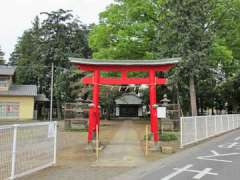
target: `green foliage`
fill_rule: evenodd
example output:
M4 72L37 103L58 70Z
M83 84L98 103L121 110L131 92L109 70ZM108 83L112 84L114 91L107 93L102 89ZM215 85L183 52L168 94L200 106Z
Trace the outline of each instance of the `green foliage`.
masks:
M118 3L110 5L107 10L100 14L100 24L93 27L93 29L90 33L89 40L89 46L94 50L93 56L94 58L103 59L103 58L110 59L143 59L150 56L152 51L152 47L150 44L154 37L154 30L156 29L151 19L144 15L149 12L153 13L153 8L150 2L141 0L139 1L130 1L121 1Z
M160 134L160 140L163 141L173 141L177 140L177 136L173 133L162 133L164 134Z
M1 45L0 48L0 66L2 63L3 65L5 61L4 60L4 53L1 49Z
M50 94L51 68L52 63L54 63L54 100L59 111L58 113L59 119L61 114L60 110L62 103L73 100L77 95L71 91L76 90L76 86L73 87L72 84L80 79L83 75L74 73L74 72L68 59L69 56L88 58L91 54L87 40L89 28L81 23L78 18L74 18L71 12L72 11L59 9L58 11L46 12L41 13L43 20L41 21L36 17L31 28L25 31L16 44L14 52L11 55L10 64L17 65L16 76L17 77L16 82L20 84L36 84L38 87L38 92L46 94L49 98Z

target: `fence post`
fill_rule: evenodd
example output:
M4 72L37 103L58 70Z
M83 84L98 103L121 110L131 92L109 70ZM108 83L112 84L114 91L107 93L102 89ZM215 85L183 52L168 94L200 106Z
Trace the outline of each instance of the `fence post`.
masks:
M237 123L237 128L239 128L239 115L236 115Z
M221 131L222 133L224 131L223 127L224 129L223 124L223 115L221 115Z
M234 124L233 129L236 129L236 124L235 117L236 116L232 115L233 122Z
M209 117L205 116L205 122L206 134L206 138L208 138L208 118Z
M239 124L240 119L240 115L238 113L237 117L238 121L238 129L240 127Z
M195 132L194 131L195 135L195 141L197 141L197 125L196 116L194 116L194 124L195 122L194 126L194 130Z
M16 124L15 123L13 133L13 137L12 152L12 156L11 171L11 175L10 179L14 179L15 175L15 169L16 155L16 150L17 136L17 129L18 125Z
M180 148L183 148L183 117L180 117Z
M215 114L214 118L215 130L215 134L213 135L217 134L217 116Z
M55 130L54 135L54 157L53 164L56 164L56 157L57 143L57 123L55 120L54 125L54 132Z
M228 126L228 132L230 130L230 126L229 117L227 114Z

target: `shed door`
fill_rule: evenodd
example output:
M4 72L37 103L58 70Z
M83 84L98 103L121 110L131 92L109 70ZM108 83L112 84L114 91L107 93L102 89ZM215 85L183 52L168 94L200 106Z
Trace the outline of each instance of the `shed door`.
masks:
M121 105L120 108L120 116L123 117L138 117L138 106L134 105Z

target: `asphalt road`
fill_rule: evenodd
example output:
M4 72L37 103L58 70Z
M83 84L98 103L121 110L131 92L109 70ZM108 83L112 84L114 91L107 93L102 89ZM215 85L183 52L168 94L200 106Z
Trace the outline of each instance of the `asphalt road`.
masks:
M193 147L184 150L168 158L149 164L147 164L126 174L110 179L119 180L190 180L194 179L207 180L240 180L240 131L239 129L232 132L211 139Z

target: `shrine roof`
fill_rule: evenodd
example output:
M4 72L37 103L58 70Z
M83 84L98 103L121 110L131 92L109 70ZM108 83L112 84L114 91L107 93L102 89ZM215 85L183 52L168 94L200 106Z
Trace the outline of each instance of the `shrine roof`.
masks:
M78 64L93 65L116 65L129 66L133 66L137 65L146 66L146 65L150 66L159 65L176 64L182 59L180 58L168 58L153 60L104 60L90 59L74 58L70 57L72 58L69 58L70 62L74 64Z

